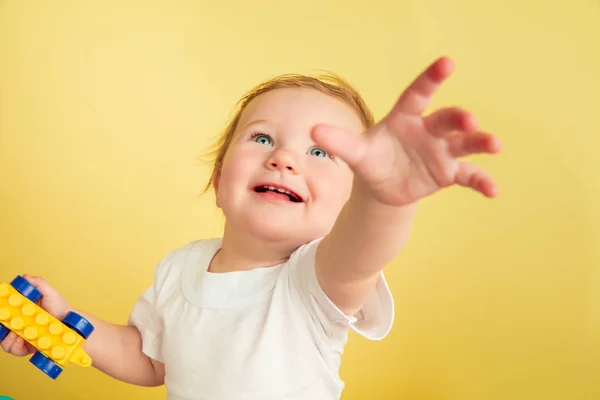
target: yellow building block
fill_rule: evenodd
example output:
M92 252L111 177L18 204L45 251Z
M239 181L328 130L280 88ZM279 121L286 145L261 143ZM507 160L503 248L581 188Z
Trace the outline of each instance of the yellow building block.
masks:
M81 348L86 340L75 331L18 292L14 287L7 283L0 283L0 324L18 335L59 366L63 368L71 362L86 368L92 364L91 357Z

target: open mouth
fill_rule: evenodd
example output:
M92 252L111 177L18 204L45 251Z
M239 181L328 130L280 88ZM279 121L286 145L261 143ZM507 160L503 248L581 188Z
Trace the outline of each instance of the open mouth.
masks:
M273 196L281 197L283 199L287 198L290 201L296 203L300 203L304 200L296 193L286 188L278 186L268 185L259 185L254 188L254 191L258 193L272 193Z

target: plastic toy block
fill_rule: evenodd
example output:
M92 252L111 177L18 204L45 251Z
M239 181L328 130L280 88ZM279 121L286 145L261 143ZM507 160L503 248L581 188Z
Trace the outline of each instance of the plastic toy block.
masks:
M81 348L94 329L91 323L76 313L71 312L61 321L44 310L35 303L41 297L41 293L22 277L18 276L10 283L0 283L0 342L11 331L15 333L38 350L29 361L54 380L70 362L85 367L92 365L91 357Z

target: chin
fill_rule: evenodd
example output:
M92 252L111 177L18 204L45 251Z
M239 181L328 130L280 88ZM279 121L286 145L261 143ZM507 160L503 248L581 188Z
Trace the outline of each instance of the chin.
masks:
M259 221L252 221L255 222L249 225L249 233L258 238L269 241L286 241L292 238L300 236L299 234L294 228L293 224L286 224L279 221L266 221L263 220Z
M285 243L286 247L292 247L296 248L316 238L309 234L309 232L303 231L300 224L289 221L289 223L279 220L253 220L247 226L247 234L248 234L262 242L273 243Z
M276 244L283 244L287 247L292 248L296 248L302 245L324 236L329 232L330 228L323 220L318 226L311 226L305 215L296 215L284 213L274 213L270 214L258 212L252 213L244 212L230 217L226 216L226 223L229 227L228 229L237 236L241 235L251 238L256 241L260 242Z

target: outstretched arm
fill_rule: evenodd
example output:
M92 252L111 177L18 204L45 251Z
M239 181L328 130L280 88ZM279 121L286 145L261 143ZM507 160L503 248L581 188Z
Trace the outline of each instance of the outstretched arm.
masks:
M461 157L479 153L494 153L500 150L500 142L490 134L478 131L475 116L458 107L440 109L427 116L423 114L433 95L445 79L451 74L453 67L452 60L441 58L428 67L402 94L387 116L361 136L330 126L317 126L313 132L314 141L346 162L354 173L353 189L349 200L341 212L330 234L323 239L317 251L316 272L320 285L334 303L349 316L360 309L375 286L380 272L401 250L408 239L418 200L453 184L470 188L488 197L494 197L498 192L492 177L476 166L460 161Z

